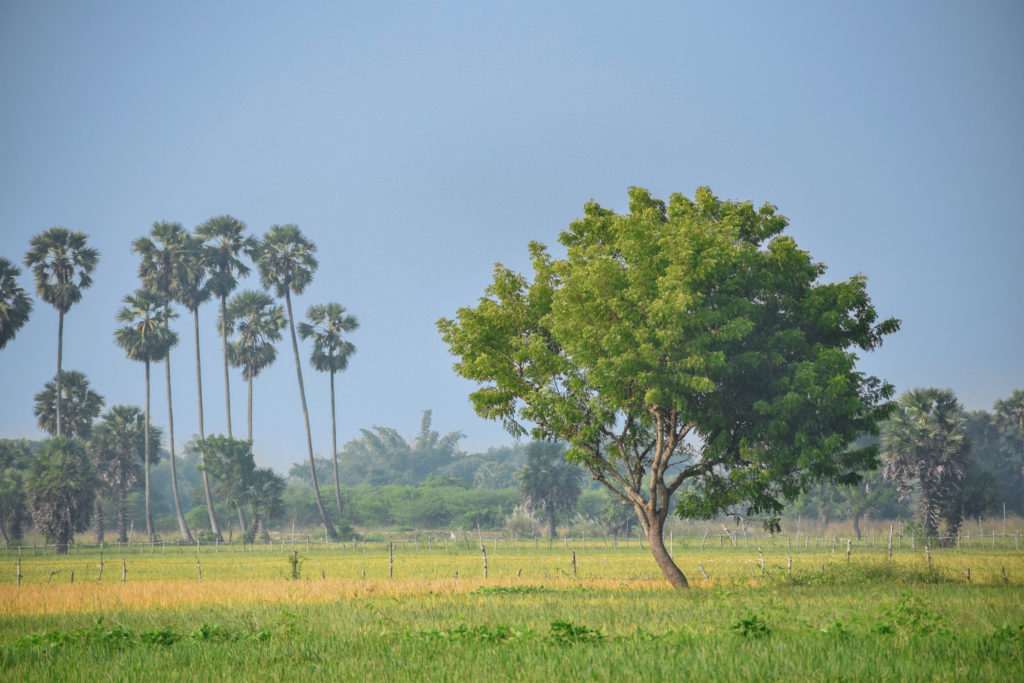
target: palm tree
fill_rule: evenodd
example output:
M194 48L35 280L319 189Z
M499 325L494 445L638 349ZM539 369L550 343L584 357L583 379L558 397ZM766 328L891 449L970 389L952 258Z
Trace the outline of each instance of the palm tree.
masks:
M282 512L284 508L283 497L286 486L284 478L279 475L269 468L256 468L248 479L248 485L244 493L243 501L251 505L253 514L244 541L251 544L255 542L256 533L261 532L264 540L269 542L269 535L266 529L266 523L269 518Z
M74 533L87 529L94 502L96 485L95 476L81 440L55 437L44 442L43 448L35 457L26 481L29 507L36 529L54 541L56 554L66 554Z
M226 309L227 333L232 334L237 332L238 337L230 342L228 348L228 360L233 366L242 368L242 375L248 384L247 416L248 440L253 441L252 417L253 395L253 380L263 370L270 366L276 359L276 348L273 342L279 341L285 324L284 309L281 305L275 305L273 298L266 293L246 290L232 298Z
M343 334L357 330L360 324L355 316L346 314L346 308L334 302L323 305L313 305L307 311L308 322L301 322L298 327L298 334L304 340L313 338L314 347L310 361L314 369L321 372L329 372L332 425L332 455L333 459L336 499L339 518L342 514L336 436L335 390L334 374L347 369L348 359L355 351L355 345L343 338Z
M251 448L251 442L219 435L213 435L197 443L198 447L204 455L203 467L209 470L210 476L217 484L217 492L224 497L228 515L232 507L236 509L240 525L240 533L244 534L247 527L242 509L245 493L249 483L249 479L255 469L254 457ZM229 541L231 541L229 517Z
M881 426L881 452L884 459L883 473L888 480L894 482L902 493L918 491L918 514L927 536L937 536L939 520L945 519L949 535L956 535L962 519L961 485L970 461L970 443L964 435L965 413L951 389L911 389L900 397L894 415Z
M33 305L32 300L18 283L16 279L21 273L20 269L7 259L0 257L0 349L4 348L8 342L12 340L23 325L28 321Z
M154 540L150 494L150 364L164 359L171 347L177 344L179 338L167 325L168 321L163 296L143 288L123 299L125 306L121 308L117 320L124 325L115 331L115 340L131 360L143 362L145 367L144 454L145 501L147 534L150 540Z
M127 542L127 496L129 491L143 476L142 462L145 456L145 418L143 410L136 406L116 405L107 410L93 431L87 447L102 489L112 495L117 513L118 542ZM99 543L103 543L103 529L102 506L96 505L97 538ZM162 434L157 426L149 426L149 441L159 443Z
M337 534L326 513L320 493L316 474L308 412L303 383L301 363L298 348L291 299L291 293L301 294L311 281L318 264L314 255L316 250L315 244L304 236L295 225L273 225L256 252L256 261L263 286L268 289L273 288L277 296L285 298L287 313L307 439L308 455L312 481L315 497L325 530L329 538L336 540Z
M178 271L187 266L185 252L188 234L179 223L159 221L154 223L149 237L138 238L132 244L132 249L141 256L138 273L143 285L164 297L164 312L169 321L171 317L170 303L176 294L180 277ZM179 532L186 542L191 543L192 537L185 520L180 500L176 470L171 374L171 355L169 350L164 359L167 394L169 453L172 489Z
M176 271L175 300L187 308L193 314L196 374L198 424L199 439L205 438L199 326L199 307L208 300L211 294L208 266L210 250L205 246L201 238L189 235L185 239L180 251L179 267ZM203 469L202 476L205 497L211 529L218 539L222 537L214 510L212 494L207 472Z
M580 468L564 460L565 447L559 443L547 441L532 441L526 446L527 462L518 474L521 494L526 504L532 509L543 510L547 518L550 538L554 538L556 531L556 517L559 512L571 510L575 505L580 493Z
M88 438L93 421L99 416L104 404L104 397L92 389L87 378L82 372L73 370L63 372L60 402L63 407L59 430L57 423L57 403L56 378L46 383L42 391L36 394L34 412L39 427L53 436L60 433L72 438Z
M87 236L81 232L74 232L63 227L54 227L30 239L30 248L24 258L25 265L33 270L37 291L41 299L55 307L59 315L56 383L57 387L56 422L58 431L57 436L61 436L61 391L62 347L64 318L71 306L81 300L82 290L92 285L91 274L98 262L99 252L86 246Z
M255 239L244 234L245 226L243 222L229 215L222 215L208 220L196 229L196 233L207 242L207 265L210 275L209 286L213 294L220 298L221 305L220 316L222 320L226 318L227 298L237 285L237 278L246 276L250 269L241 260L242 254L251 254L257 244ZM225 390L227 436L232 437L229 371L228 371L227 330L221 329L222 348Z

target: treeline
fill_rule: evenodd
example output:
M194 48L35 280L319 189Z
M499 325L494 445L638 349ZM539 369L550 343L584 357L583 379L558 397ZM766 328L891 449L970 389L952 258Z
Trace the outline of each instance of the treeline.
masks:
M137 288L123 298L113 338L129 360L143 364L139 387L143 406L114 406L100 419L95 438L91 431L104 406L104 398L91 387L85 373L63 369L64 318L89 287L100 257L85 234L57 226L33 237L22 261L32 272L37 295L58 313L56 375L34 399L38 426L53 436L36 451L8 443L4 458L9 476L4 485L23 494L4 503L13 510L23 503L36 528L50 536L60 551L96 517L100 534L105 502L115 501L119 539L125 536L129 491L141 481L144 494L144 528L150 540L156 535L152 511L151 468L158 460L159 433L150 414L151 365L163 364L168 408L167 429L171 495L178 532L187 541L192 535L178 483L170 357L180 338L172 323L182 308L192 317L195 338L196 400L199 409L196 448L200 451L202 488L210 534L222 539L211 478L220 481L219 496L244 528L246 508L251 515L250 537L277 511L284 488L283 477L251 461L253 380L277 358L276 344L287 328L291 341L305 427L312 486L321 521L329 537L339 537L330 522L313 467L312 443L297 336L312 343L309 363L313 369L330 374L331 402L334 406L334 374L345 370L355 347L345 336L359 327L357 319L336 302L309 306L305 320L296 323L292 297L303 293L317 271L316 246L294 225L273 225L261 239L246 233L244 222L224 214L210 219L189 232L176 222L157 221L150 232L130 243L139 258ZM213 300L219 309L216 324L221 339L227 435L205 435L200 345L200 307ZM30 318L35 303L17 280L22 271L7 258L0 258L0 350L13 340ZM232 431L229 366L239 367L248 385L247 437L243 442ZM255 269L262 289L235 293L238 284ZM5 532L9 536L21 530L24 510L12 515ZM340 515L340 490L335 480L335 495Z

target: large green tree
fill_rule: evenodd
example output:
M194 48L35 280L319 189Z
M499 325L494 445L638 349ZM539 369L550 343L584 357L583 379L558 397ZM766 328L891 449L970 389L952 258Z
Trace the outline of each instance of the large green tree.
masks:
M562 443L547 441L531 441L526 448L527 462L518 473L520 491L525 503L532 509L542 512L548 521L549 538L555 537L557 517L572 510L581 492L580 481L581 472L579 467L564 461L565 447Z
M28 321L33 305L31 298L19 284L16 279L21 273L20 269L7 259L0 257L0 349L4 348L8 342L12 340L23 325Z
M315 466L308 410L304 388L301 362L298 349L291 297L292 293L301 294L309 284L318 266L315 244L303 235L296 225L272 226L255 252L255 258L263 286L274 291L277 296L285 300L306 434L310 470L315 497L320 515L327 534L333 540L337 540L337 533L326 512L319 489Z
M186 283L180 271L189 267L189 235L178 222L157 221L153 225L149 236L136 239L132 244L132 250L141 256L138 274L144 286L164 296L164 312L169 322L172 317L171 302L176 299L178 286ZM185 541L191 543L192 536L185 520L178 488L174 435L174 419L171 377L171 354L169 349L164 359L168 414L168 440L172 490L179 532Z
M345 308L337 303L332 303L311 306L307 311L308 322L301 322L298 327L299 336L304 340L312 339L314 345L310 360L312 367L317 371L329 373L332 428L332 454L337 508L339 517L343 514L338 467L338 455L336 431L335 374L347 369L349 359L355 351L355 346L345 338L345 334L355 331L359 326L358 319L353 315L347 313Z
M150 363L162 361L178 341L176 333L169 329L167 314L163 296L150 290L143 288L123 299L124 306L119 310L117 321L123 325L115 331L115 340L130 359L144 364L145 371L144 438L144 454L145 510L147 534L150 541L155 539L151 509L150 484L150 468L152 445L150 441Z
M205 438L205 434L200 343L199 307L211 297L209 270L211 260L212 248L206 246L202 237L188 235L180 249L180 256L175 274L174 296L176 301L184 306L192 313L193 323L196 375L198 429L199 439ZM202 477L203 489L211 530L218 539L222 537L219 528L213 505L212 494L207 473L203 470Z
M229 215L223 215L210 219L196 229L196 234L206 241L206 266L209 273L209 288L213 295L220 299L220 320L224 320L226 316L227 299L237 286L239 277L245 277L251 269L242 261L243 256L251 255L258 244L257 240L245 234L246 226L242 221ZM232 432L229 368L227 329L221 326L221 332L225 397L227 435L231 438Z
M33 461L26 480L28 502L35 528L53 542L56 554L66 554L75 532L83 531L89 526L96 490L96 479L85 449L85 442L79 439L55 437L47 440Z
M252 510L252 515L245 538L245 542L254 544L257 533L261 533L264 540L269 542L269 534L266 528L267 523L270 518L281 514L284 509L283 497L286 488L285 479L269 468L256 468L248 478L246 487L242 494L242 502L249 504Z
M965 436L966 415L954 392L948 389L918 388L907 391L899 397L897 412L882 425L881 444L885 478L896 484L903 494L917 494L917 513L927 536L937 537L939 521L945 521L947 535L956 535L963 516L962 484L971 461L969 440Z
M146 457L146 423L144 411L137 406L114 405L105 413L95 427L88 442L88 451L100 484L100 490L112 497L117 517L118 540L123 543L128 541L127 497L130 490L144 477L143 464ZM103 542L103 529L102 506L96 506L98 542ZM160 443L161 431L158 427L150 425L148 429L150 443ZM152 449L149 458L149 464L156 464L159 460L156 449Z
M277 353L275 343L281 339L285 321L284 308L266 293L246 290L231 298L226 309L226 326L228 334L238 334L228 345L228 358L231 365L242 368L242 377L248 384L247 403L247 439L253 442L253 384L256 377L276 360Z
M639 187L630 189L630 213L621 216L592 202L559 238L567 256L555 259L542 244L532 243L533 281L499 264L482 300L437 324L456 359L457 373L484 385L470 396L478 415L502 421L509 432L569 442L568 459L586 466L595 478L634 509L659 567L672 586L687 587L687 581L663 545L663 528L676 494L678 515L704 519L744 506L746 514L763 514L772 528L785 502L820 480L852 484L858 472L878 465L876 448L847 448L860 434L873 431L888 412L892 386L857 371L855 350L871 350L899 326L896 320L879 321L861 276L834 283L821 282L825 269L782 232L788 222L772 206L720 200L708 188L699 188L694 199L674 194L667 205Z
M34 396L34 413L39 427L54 436L60 433L71 438L88 438L93 423L102 410L105 398L92 388L86 376L80 371L71 370L62 372L61 395L59 402L57 398L57 377L46 383L43 389ZM57 424L58 402L62 407L59 429Z
M72 305L80 301L82 297L82 290L92 285L92 273L99 259L98 250L86 246L87 237L83 232L72 231L62 227L54 227L30 239L30 248L24 258L25 265L33 271L37 291L40 298L55 307L58 312L58 336L56 381L57 387L56 417L57 437L62 436L61 397L60 385L62 380L64 318Z

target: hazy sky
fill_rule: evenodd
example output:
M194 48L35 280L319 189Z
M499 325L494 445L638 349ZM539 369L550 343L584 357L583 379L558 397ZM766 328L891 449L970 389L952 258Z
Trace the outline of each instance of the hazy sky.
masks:
M435 429L465 432L464 449L479 450L511 441L498 426L475 417L467 398L474 385L456 377L434 323L481 296L497 261L524 271L531 238L551 244L589 200L625 211L629 185L644 186L661 198L708 184L720 197L774 203L789 219L798 244L829 266L829 280L864 273L879 314L903 319L903 330L862 361L862 368L904 389L927 385L953 388L969 409L986 408L1024 385L1024 123L1024 3L1008 2L603 3L587 2L448 3L2 2L0 10L0 255L20 263L31 236L58 224L85 232L101 254L94 285L65 318L64 368L84 371L108 404L143 402L143 370L112 343L120 299L138 286L130 243L161 219L191 227L228 212L261 237L272 224L295 223L319 246L320 270L295 309L335 300L358 316L363 327L350 337L359 350L338 382L339 444L357 437L359 428L387 424L412 437L424 409L433 409ZM57 311L37 299L31 321L0 354L0 436L42 438L32 415L33 396L56 371ZM291 348L282 344L278 362L256 382L256 456L279 470L307 457ZM172 357L177 444L197 431L191 324L185 317L176 323L183 340ZM201 309L206 433L224 432L224 391L214 306ZM316 453L330 455L328 379L305 368ZM245 385L233 370L233 425L245 434ZM154 369L153 420L167 425L162 367ZM29 272L20 279L36 296Z

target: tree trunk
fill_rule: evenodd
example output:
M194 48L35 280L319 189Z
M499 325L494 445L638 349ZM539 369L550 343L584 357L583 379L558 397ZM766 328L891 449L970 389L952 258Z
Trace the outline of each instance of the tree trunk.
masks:
M247 418L248 428L247 433L249 442L251 447L253 440L253 422L252 418L253 400L253 378L251 375L248 379L247 398Z
M549 538L554 539L556 535L556 519L555 512L553 506L549 504L547 512L548 513L549 531Z
M194 311L194 329L197 383L198 423L200 439L205 439L202 383L200 349L199 325L198 306ZM211 491L207 473L204 466L202 473L202 478L211 531L217 539L223 539L216 519ZM205 464L205 457L200 451L201 463Z
M249 523L249 526L246 533L244 542L251 544L254 543L258 528L260 525L260 515L258 511L254 510L253 515Z
M855 533L856 540L860 541L862 537L859 522L862 515L859 513L855 513L853 516L853 525Z
M151 542L155 540L151 511L150 488L150 441L149 437L150 421L150 363L148 359L145 362L145 392L144 447L145 505L146 528L148 537Z
M102 545L104 542L104 520L101 499L97 496L94 503L95 528L97 544Z
M332 452L337 509L340 521L343 513L340 491L340 483L336 439L336 424L335 397L334 370L330 371L330 392L331 406L332 428Z
M235 504L239 523L240 527L240 533L246 534L247 525L241 503L236 502Z
M176 463L174 439L174 430L170 360L170 350L165 359L167 395L169 452L172 488L177 519L179 526L179 532L185 541L191 543L192 537L185 520L181 504L176 474ZM164 311L168 311L167 306Z
M221 327L222 347L224 378L225 383L226 421L227 435L230 439L233 435L232 432L230 390L227 348L226 313L226 296L221 296Z
M126 543L128 539L128 524L126 498L126 487L122 485L121 489L118 494L117 507L118 543Z
M337 540L337 533L326 514L319 488L316 474L307 404L304 391L304 387L291 302L290 297L290 291L286 291L286 302L291 338L298 381L302 408L304 418L310 468L315 497L325 530L330 540Z
M642 527L646 532L651 551L655 561L665 577L675 589L684 589L689 587L687 579L678 567L665 547L663 540L664 525L668 510L667 508L661 511L655 510L647 510L646 515L638 514ZM649 522L645 524L645 516Z
M55 380L56 398L56 435L58 438L62 436L62 357L62 343L64 316L63 311L59 311L58 338L57 363L57 371Z

